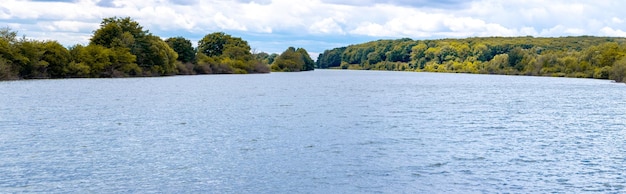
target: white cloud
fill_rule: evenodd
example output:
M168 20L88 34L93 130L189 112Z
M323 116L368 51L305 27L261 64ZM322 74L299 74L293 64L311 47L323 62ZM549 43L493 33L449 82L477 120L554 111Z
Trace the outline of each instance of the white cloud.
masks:
M460 17L449 14L416 12L411 15L401 15L388 21L383 24L369 23L361 25L350 32L355 34L372 36L395 37L430 38L460 37L481 36L512 36L521 35L517 29L510 29L498 24L492 23L488 23L480 19L469 17Z
M443 21L444 25L450 29L452 31L463 31L476 32L484 30L484 26L486 25L485 21L473 18L467 17L462 17L458 18L454 17L449 17L451 18L448 18Z
M615 17L614 16L611 20L612 22L618 24L622 24L624 21L622 19Z
M332 18L325 18L325 19L318 21L314 23L309 27L309 31L315 34L339 34L341 35L345 34L345 33L340 25Z
M152 27L167 31L170 30L192 30L196 25L196 21L188 15L184 14L179 11L174 9L170 6L162 5L163 6L149 7L143 8L139 11L139 15L142 17L141 22L144 23L148 23L147 27ZM221 17L215 17L215 19L222 19L226 16L221 15ZM224 21L228 23L230 21Z
M534 36L538 35L538 33L534 27L522 27L520 30L520 35L530 36Z
M617 29L617 30L610 27L605 27L600 30L600 31L602 35L609 36L626 37L626 32L620 29Z
M390 31L386 30L385 27L379 24L372 23L370 22L360 24L356 29L350 31L350 33L359 35L376 36L388 36L392 35Z
M268 44L275 39L281 39L280 44L302 41L313 46L321 47L357 43L364 39L345 39L352 37L371 37L371 39L407 37L416 39L479 36L566 36L577 35L624 36L626 12L621 11L626 5L626 1L612 0L590 2L585 0L556 0L547 2L543 0L513 0L509 1L491 0L438 0L386 0L380 1L368 0L358 1L312 0L209 0L205 1L187 0L154 0L134 1L112 0L78 0L71 2L50 2L15 0L4 0L0 6L0 21L32 38L40 39L55 38L65 45L87 42L93 30L97 29L102 18L116 16L124 17L130 16L154 34L193 34L196 38L215 31L229 31L245 36L264 37L249 41L259 45ZM315 37L326 36L334 40L332 44L309 41L308 35ZM320 52L323 50L308 50L312 52ZM290 38L294 41L282 41Z
M485 26L485 31L480 32L480 36L519 36L523 34L518 33L518 31L514 29L510 29L503 26L499 24L490 23Z
M585 31L584 29L576 28L568 28L562 31L566 34L577 35L584 35Z
M218 27L222 29L229 30L237 30L246 31L247 29L248 28L244 25L239 23L233 19L225 16L220 12L219 12L213 16L213 20Z
M11 12L8 8L1 6L0 7L0 19L9 19L11 16Z
M446 28L444 21L453 16L439 13L428 13L412 9L383 5L385 6L379 5L373 8L378 11L374 12L367 12L368 17L382 18L382 21L368 21L368 20L358 23L359 25L353 27L349 32L358 35L390 37L411 37L415 38L424 37L429 37Z
M542 36L550 36L554 37L559 36L573 36L584 35L585 31L586 30L578 28L572 27L567 27L562 25L558 25L551 28L542 30L540 34Z
M54 21L49 24L45 24L43 25L48 25L51 30L51 31L72 32L79 33L77 32L82 32L88 30L94 29L99 27L99 25L94 23L90 23L75 21Z

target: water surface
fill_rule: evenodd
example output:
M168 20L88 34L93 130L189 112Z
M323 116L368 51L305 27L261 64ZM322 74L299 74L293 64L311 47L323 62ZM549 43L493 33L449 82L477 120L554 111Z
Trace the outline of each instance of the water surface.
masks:
M107 193L133 192L200 193L446 193L487 192L542 193L553 192L576 193L591 191L604 192L625 192L626 140L626 85L603 80L508 76L394 72L317 70L313 72L252 75L220 75L147 78L38 80L0 82L0 192Z

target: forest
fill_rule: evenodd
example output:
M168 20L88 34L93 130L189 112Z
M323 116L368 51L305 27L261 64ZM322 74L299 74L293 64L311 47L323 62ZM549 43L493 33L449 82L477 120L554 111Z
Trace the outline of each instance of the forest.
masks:
M315 64L305 49L289 47L283 54L252 53L248 42L240 38L232 36L222 32L215 32L208 34L198 41L197 47L193 47L191 41L183 37L172 37L164 40L144 29L140 24L129 17L122 18L116 17L104 18L99 29L95 30L88 45L77 44L68 48L53 40L41 41L18 37L18 33L7 27L0 28L0 80L59 78L95 78L130 77L207 74L233 74L266 73L273 71L306 71L313 70Z
M620 82L626 82L626 38L581 36L575 37L541 38L528 36L526 37L480 37L460 39L422 40L403 39L375 41L327 50L320 54L316 63L316 68L327 68L373 70L467 73L541 76L611 79Z

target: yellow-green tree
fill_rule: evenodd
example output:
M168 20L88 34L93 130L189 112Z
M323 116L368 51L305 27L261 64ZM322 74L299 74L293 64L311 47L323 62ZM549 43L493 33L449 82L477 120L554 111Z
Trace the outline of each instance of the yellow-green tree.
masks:
M135 56L135 63L142 68L145 74L150 75L167 75L177 73L176 62L178 54L164 41L158 37L151 34L148 30L144 30L140 24L129 17L122 18L114 17L103 19L99 29L95 31L90 43L90 45L98 45L112 49L117 52L121 52L126 48L131 54ZM124 57L124 54L119 55Z
M299 48L297 49L293 47L290 47L282 53L276 58L271 66L271 71L286 72L290 72L309 71L314 70L315 63L310 57L307 51L303 48Z
M209 73L223 74L236 73L240 74L251 73L268 73L270 68L252 55L250 47L246 41L238 37L234 37L223 32L216 32L205 35L198 43L198 63L195 69L200 73Z
M626 57L623 57L623 58L615 62L612 67L610 71L609 79L614 80L617 82L626 82Z

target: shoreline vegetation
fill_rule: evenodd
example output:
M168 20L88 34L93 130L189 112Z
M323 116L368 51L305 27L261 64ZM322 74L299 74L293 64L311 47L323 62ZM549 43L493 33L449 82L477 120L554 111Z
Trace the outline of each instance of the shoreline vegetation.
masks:
M269 73L271 71L279 71L288 72L313 70L315 64L305 49L289 47L283 54L252 53L248 42L240 38L231 36L222 32L216 32L208 34L199 41L197 48L193 47L191 41L183 37L173 37L164 40L146 30L138 23L130 18L111 17L103 19L99 29L95 30L88 45L75 45L68 48L53 40L42 41L28 39L24 36L19 39L16 32L7 27L0 28L0 80L36 79L57 78L102 78L125 77L146 77L176 75Z
M316 68L325 69L382 70L396 71L437 72L512 75L543 76L607 79L619 82L626 82L626 38L582 36L577 37L537 38L528 36L526 37L482 37L458 39L423 40L413 40L408 38L393 40L380 40L327 50L320 54L316 63Z
M309 71L316 69L340 69L433 72L568 77L606 79L626 83L626 38L585 36L549 38L525 37L479 37L459 39L415 40L407 38L392 40L379 40L326 50L318 56L317 61L313 61L305 49L290 47L280 54L257 53L252 51L247 41L221 32L210 33L203 37L194 48L190 40L183 37L172 37L164 40L154 35L130 18L111 17L103 19L99 29L95 30L88 45L77 44L68 48L53 40L41 41L18 37L16 32L7 27L0 29L0 80L64 78L152 77L157 76L209 74L237 74Z

